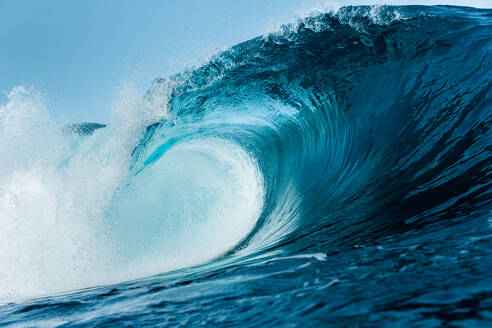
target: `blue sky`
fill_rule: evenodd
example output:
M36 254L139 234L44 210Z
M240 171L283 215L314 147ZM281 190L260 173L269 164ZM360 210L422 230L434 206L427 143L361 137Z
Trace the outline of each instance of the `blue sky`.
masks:
M55 114L68 122L87 121L108 122L111 105L115 98L116 89L130 81L144 92L152 78L169 75L202 61L208 56L220 50L263 33L273 26L293 21L299 15L329 3L324 1L306 0L255 0L241 1L211 0L207 1L107 0L78 1L72 0L31 1L23 0L0 0L0 91L7 92L15 86L22 84L33 87L42 93ZM448 1L444 3L484 7L490 7L489 0L474 0L470 1ZM368 3L372 1L338 1L338 4ZM443 3L443 1L410 1L416 4ZM0 104L7 100L3 92L0 96ZM409 3L408 1L392 1L396 4Z

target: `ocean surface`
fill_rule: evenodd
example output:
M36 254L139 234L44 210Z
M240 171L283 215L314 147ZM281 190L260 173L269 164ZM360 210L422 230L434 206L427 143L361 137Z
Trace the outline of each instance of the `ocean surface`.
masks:
M109 125L81 123L67 126L58 122L36 90L21 86L14 88L0 110L0 326L35 327L492 327L492 10L442 6L407 6L403 7L345 7L331 12L314 14L219 53L204 64L171 77L155 79L145 96L123 90Z

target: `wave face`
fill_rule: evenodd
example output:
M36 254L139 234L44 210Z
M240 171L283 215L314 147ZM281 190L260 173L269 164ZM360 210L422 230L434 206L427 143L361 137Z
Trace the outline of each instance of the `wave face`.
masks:
M27 91L15 89L2 109L0 150L10 158L1 159L0 211L4 228L0 233L1 297L10 302L0 307L0 324L110 326L114 325L187 326L373 326L410 326L481 325L491 320L492 278L492 134L492 11L466 7L345 7L337 11L307 17L271 33L234 46L198 68L167 79L157 79L142 100L123 99L116 117L107 127L80 124L63 129L56 126Z

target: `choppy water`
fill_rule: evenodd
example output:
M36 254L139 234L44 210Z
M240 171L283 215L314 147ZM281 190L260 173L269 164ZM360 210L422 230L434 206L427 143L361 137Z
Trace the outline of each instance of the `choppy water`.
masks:
M452 7L411 7L346 7L334 12L310 16L274 32L234 46L198 68L167 79L156 79L144 98L124 92L111 123L105 127L91 124L62 127L48 112L36 92L21 87L14 89L0 111L0 300L0 325L84 327L136 326L205 327L312 327L321 325L340 327L410 326L421 327L458 326L486 327L492 323L492 134L492 10Z

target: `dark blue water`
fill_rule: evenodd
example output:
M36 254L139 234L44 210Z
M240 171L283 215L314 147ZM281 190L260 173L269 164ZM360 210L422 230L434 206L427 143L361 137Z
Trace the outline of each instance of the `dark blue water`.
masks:
M119 188L105 214L113 220L115 235L123 240L120 254L136 259L149 258L158 268L162 257L177 260L158 271L164 273L137 280L6 302L0 308L0 325L80 327L160 326L179 327L442 327L492 327L492 10L442 6L430 7L412 6L408 7L345 7L336 12L307 17L273 33L239 44L219 54L203 66L167 79L156 79L144 99L154 103L168 92L167 116L141 130L137 143L130 145L129 180ZM184 223L148 219L166 211L167 220L190 209L199 213ZM76 125L81 138L102 138L105 128ZM180 203L160 200L159 195L173 193ZM180 213L170 214L170 205ZM223 185L232 187L222 194Z

